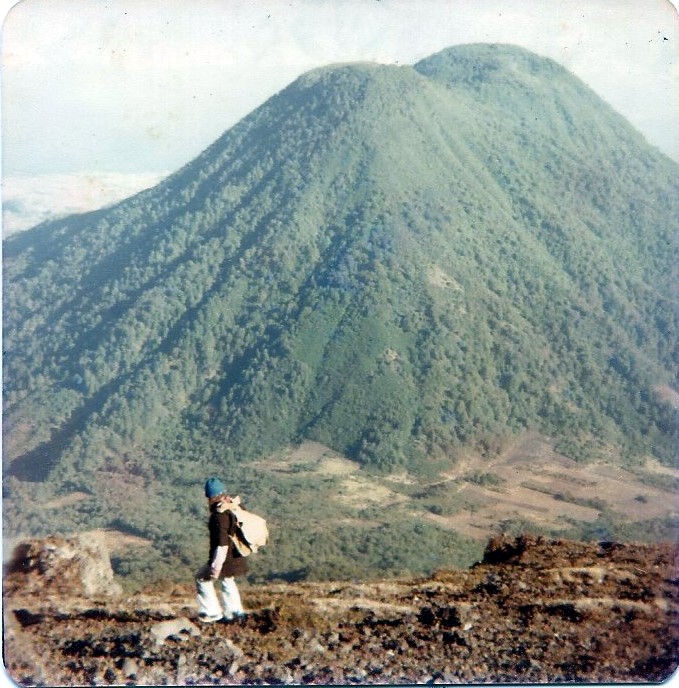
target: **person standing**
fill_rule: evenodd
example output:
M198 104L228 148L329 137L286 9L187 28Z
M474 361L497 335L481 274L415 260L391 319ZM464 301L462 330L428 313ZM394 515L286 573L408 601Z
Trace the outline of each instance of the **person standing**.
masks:
M196 573L197 600L199 607L199 620L210 623L222 620L231 622L245 614L235 577L243 575L248 571L247 559L241 555L235 547L230 536L234 535L238 527L236 517L229 509L229 504L240 503L226 494L226 488L219 478L212 477L207 480L205 486L205 493L209 506L209 562ZM221 596L221 605L215 587L218 580Z

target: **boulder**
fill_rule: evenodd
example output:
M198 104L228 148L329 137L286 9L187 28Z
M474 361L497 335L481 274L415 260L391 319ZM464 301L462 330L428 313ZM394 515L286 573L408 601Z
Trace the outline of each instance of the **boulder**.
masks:
M179 638L184 633L194 636L199 636L200 633L196 626L186 618L182 617L163 621L158 623L151 627L150 632L156 643L157 644L163 643L166 639L172 636Z
M103 535L95 531L71 537L54 537L23 541L15 546L12 557L5 571L5 592L9 594L15 593L48 595L80 595L88 597L115 596L122 594L122 588L115 578L111 567L110 556Z

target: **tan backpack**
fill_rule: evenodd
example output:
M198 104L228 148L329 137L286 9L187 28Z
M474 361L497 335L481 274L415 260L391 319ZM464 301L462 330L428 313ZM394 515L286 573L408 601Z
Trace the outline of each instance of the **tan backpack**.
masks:
M267 522L263 517L248 511L238 504L230 504L227 510L232 512L236 518L237 522L237 529L236 534L230 536L233 543L238 552L243 556L249 556L267 543L269 533Z

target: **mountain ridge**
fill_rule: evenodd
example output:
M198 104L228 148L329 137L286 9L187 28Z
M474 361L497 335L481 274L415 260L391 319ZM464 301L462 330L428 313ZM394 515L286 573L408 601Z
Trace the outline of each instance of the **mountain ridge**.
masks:
M117 596L107 556L91 542L76 565L71 550L80 543L55 539L25 543L19 550L5 581L10 594L5 607L5 662L10 675L21 684L48 683L69 685L95 681L103 686L128 682L145 685L212 683L221 679L230 683L337 684L403 683L414 684L494 682L643 682L667 680L676 669L676 544L586 543L525 536L490 539L481 560L469 569L442 569L427 577L244 586L242 592L248 615L237 623L198 625L191 586L162 584L133 595ZM93 592L84 599L80 591L88 582Z

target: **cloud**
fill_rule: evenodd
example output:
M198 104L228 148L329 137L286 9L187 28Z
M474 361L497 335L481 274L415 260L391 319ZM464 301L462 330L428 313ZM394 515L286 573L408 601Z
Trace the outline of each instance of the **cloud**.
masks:
M3 236L32 227L42 222L75 213L80 213L95 210L133 195L158 183L164 175L156 174L112 174L90 173L71 175L11 176L3 178L2 229Z

